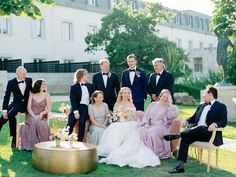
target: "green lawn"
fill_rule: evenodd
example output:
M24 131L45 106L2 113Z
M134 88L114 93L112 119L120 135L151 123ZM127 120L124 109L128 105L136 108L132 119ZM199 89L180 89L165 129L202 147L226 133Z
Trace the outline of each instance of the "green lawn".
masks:
M58 176L63 177L72 176L94 176L103 177L108 176L114 177L118 176L119 177L123 176L127 177L136 176L145 177L158 176L160 177L173 176L168 174L168 170L172 169L176 165L176 160L174 159L163 160L161 166L152 168L150 167L140 169L125 167L121 168L117 166L110 165L98 164L97 170L87 175L56 175L43 173L36 170L32 168L32 161L31 152L15 150L12 151L10 147L9 129L8 124L6 124L3 128L0 134L0 176L23 177L41 177ZM187 177L191 176L202 177L208 176L213 177L218 176L225 177L236 176L236 153L220 150L220 158L219 169L213 168L209 174L206 173L206 164L199 164L191 157L192 155L191 150L188 163L186 165L186 173L174 176ZM180 110L180 117L185 118L189 117L195 111L195 107L179 106ZM236 123L229 123L229 124L224 132L224 136L229 137L236 138ZM53 111L58 113L58 107L62 102L57 102L53 104ZM206 154L205 152L203 160L206 161ZM213 163L215 158L213 153Z

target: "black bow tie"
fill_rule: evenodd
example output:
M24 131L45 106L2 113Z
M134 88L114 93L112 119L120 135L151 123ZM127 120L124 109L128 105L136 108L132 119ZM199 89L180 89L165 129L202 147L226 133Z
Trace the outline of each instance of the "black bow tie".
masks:
M135 69L129 69L130 72L135 72Z
M108 75L110 73L103 73L103 75Z
M211 105L211 102L207 102L209 103L206 103L206 105Z
M86 86L86 84L82 83L81 82L81 86Z
M22 80L23 81L18 81L18 84L26 82Z
M162 75L160 73L156 73L156 77L157 76L159 75L160 76Z

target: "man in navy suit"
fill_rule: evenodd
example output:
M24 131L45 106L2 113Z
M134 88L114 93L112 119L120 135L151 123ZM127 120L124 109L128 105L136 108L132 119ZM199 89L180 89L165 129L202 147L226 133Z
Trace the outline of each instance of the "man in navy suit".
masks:
M193 127L185 130L179 134L167 135L164 136L164 139L168 141L176 139L181 138L181 142L177 159L179 164L171 171L168 173L180 173L184 172L184 163L186 163L188 152L189 145L196 141L208 142L211 138L212 132L215 128L221 127L225 127L227 124L227 109L225 105L216 100L218 95L217 89L212 86L208 86L204 93L206 102L201 104L197 109L193 116L183 122L183 126L186 126L188 124L193 124ZM215 146L219 146L223 144L222 132L217 132L213 143Z
M118 77L116 73L110 71L110 63L108 59L102 59L100 62L100 64L101 72L95 73L92 80L94 90L99 90L103 92L104 94L104 99L103 101L108 104L109 109L113 111L113 108L117 98L118 93L120 89L120 83Z
M75 125L77 119L79 119L79 124L78 141L82 142L83 140L85 128L85 124L88 119L89 115L88 114L88 106L90 102L90 98L93 92L93 88L92 84L88 83L88 73L86 69L79 69L75 72L74 79L74 85L72 85L70 91L71 111L69 115L68 122L69 130L69 134L71 134Z
M127 56L127 63L129 67L129 68L123 71L122 76L122 87L128 87L131 89L132 93L133 102L136 108L136 110L140 110L143 111L144 109L144 102L147 97L147 79L145 71L140 68L137 67L137 60L135 55L132 54Z
M160 93L163 89L167 89L171 92L173 101L173 93L172 88L174 83L174 79L173 75L169 72L165 70L165 67L164 62L162 58L155 58L152 62L155 72L151 74L149 79L148 86L148 91L151 97L152 101L156 101L159 99L159 95Z
M10 130L10 134L13 138L12 139L12 143L11 147L15 148L16 146L16 118L15 118L18 112L19 112L23 113L27 111L27 105L30 92L32 89L32 79L26 77L27 73L26 69L21 66L16 69L16 78L13 79L8 81L3 102L2 111L3 109L3 114L0 118L0 132L1 130L3 125L9 120ZM13 95L13 101L9 106L10 97L12 93Z

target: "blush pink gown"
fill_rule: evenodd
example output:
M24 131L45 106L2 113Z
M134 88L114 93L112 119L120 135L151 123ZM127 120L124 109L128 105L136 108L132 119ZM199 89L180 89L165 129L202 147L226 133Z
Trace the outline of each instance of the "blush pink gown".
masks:
M160 159L165 159L171 157L171 151L170 142L163 140L163 136L170 133L170 126L173 120L178 117L178 113L179 113L177 106L173 105L163 105L158 102L152 102L149 107L144 116L141 123L141 127L139 129L139 135L144 144L150 148ZM145 128L143 124L148 123L150 127L149 128Z

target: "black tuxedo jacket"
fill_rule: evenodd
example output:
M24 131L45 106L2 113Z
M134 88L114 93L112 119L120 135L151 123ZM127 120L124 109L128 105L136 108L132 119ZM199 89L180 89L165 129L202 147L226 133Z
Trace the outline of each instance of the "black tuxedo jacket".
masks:
M107 83L106 87L105 87L103 79L102 72L97 72L99 73L94 74L92 81L94 90L99 90L103 92L104 94L104 102L108 103L107 104L115 102L113 103L117 102L116 101L117 96L120 89L120 83L117 74L113 72L109 72L111 73L108 75Z
M156 74L154 73L151 74L149 79L148 86L148 91L150 95L155 94L157 96L159 96L161 91L164 89L168 89L171 93L173 98L173 90L172 90L174 82L174 78L172 74L169 72L165 70L164 70L160 76L158 83L156 85Z
M27 105L27 104L30 92L32 89L32 78L25 78L26 88L23 96L18 85L17 79L15 78L13 79L8 81L3 102L2 110L7 110L9 105L9 101L11 96L11 92L13 95L13 102L10 104L19 103L25 104L26 107Z
M211 107L208 113L207 112L206 120L206 124L208 128L212 123L216 123L218 127L225 127L227 124L227 109L225 105L224 104L217 101L215 101L215 102ZM197 109L193 116L188 119L187 118L188 123L192 124L197 125L198 122L202 112L205 106L205 103L202 103ZM216 135L215 139L213 143L214 143L214 145L218 146L223 144L222 133L223 132L217 132Z
M80 102L81 101L82 93L81 87L79 83L75 83L77 84L72 85L70 89L70 94L71 108L72 106L71 110L72 112L76 110L80 111L79 110ZM93 88L92 84L88 83L86 83L87 88L89 93L90 98L93 92Z

